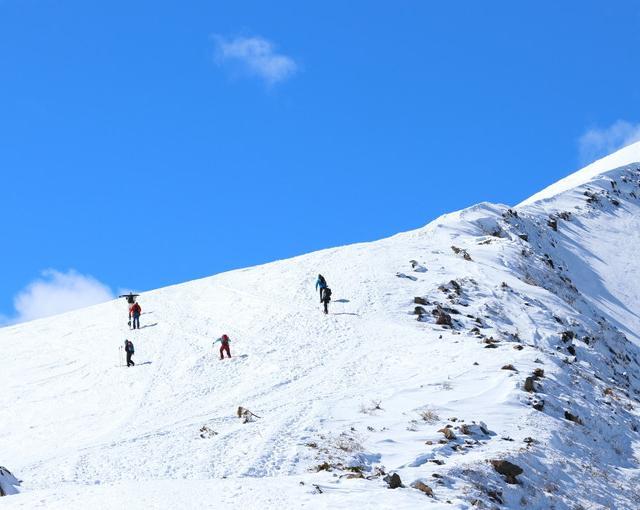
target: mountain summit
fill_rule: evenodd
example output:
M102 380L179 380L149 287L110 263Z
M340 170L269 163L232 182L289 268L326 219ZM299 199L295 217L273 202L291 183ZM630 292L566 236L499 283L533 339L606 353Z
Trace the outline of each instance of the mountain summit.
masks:
M582 169L514 207L484 203L442 217L422 228L379 241L334 248L141 294L141 329L129 331L126 302L116 301L0 330L0 408L0 462L22 481L18 493L3 500L5 508L354 508L361 505L373 508L557 508L638 509L639 459L640 261L640 144L635 144ZM314 282L322 272L333 292L328 315L323 314ZM135 346L135 367L122 366L119 348L127 337ZM213 341L224 333L229 335L232 358L220 360Z

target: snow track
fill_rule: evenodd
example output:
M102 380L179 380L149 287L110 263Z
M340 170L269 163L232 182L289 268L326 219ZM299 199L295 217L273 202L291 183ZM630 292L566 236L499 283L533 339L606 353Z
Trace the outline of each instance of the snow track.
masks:
M413 508L430 503L430 508L468 508L472 501L512 508L638 508L638 362L640 288L636 280L640 264L630 256L640 248L640 173L634 165L596 175L593 180L516 209L485 203L438 219L427 227L377 242L337 248L145 293L141 297L141 330L127 329L125 302L115 302L0 330L0 409L0 460L23 479L22 494L3 500L5 508L220 508L240 504L249 508ZM433 487L434 499L412 488L390 491L377 472L398 472L406 486L419 480ZM524 468L520 485L509 485L486 461L507 458ZM324 273L334 293L329 315L324 315L313 285L318 272ZM136 345L135 368L117 367L118 348L127 337ZM224 332L230 335L233 359L220 360L212 342ZM454 328L436 324L433 312L439 305L450 314ZM261 417L246 425L234 414L241 405ZM532 391L524 391L524 381L540 368ZM428 301L417 322L414 297ZM415 260L427 271L414 271L409 261ZM550 228L549 220L562 217L556 230ZM356 470L371 479L350 479ZM454 431L455 438L444 439L444 428ZM580 418L581 424L567 419L567 412ZM584 191L598 195L586 202Z

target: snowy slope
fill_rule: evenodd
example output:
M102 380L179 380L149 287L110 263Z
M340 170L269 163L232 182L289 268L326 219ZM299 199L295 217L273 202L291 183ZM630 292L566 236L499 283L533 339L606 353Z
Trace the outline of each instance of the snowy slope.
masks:
M239 504L247 508L416 508L504 507L509 508L638 508L640 473L639 396L640 286L637 282L640 210L640 146L633 146L551 187L515 208L484 203L440 218L423 228L376 242L335 248L142 294L142 330L128 331L125 302L113 302L0 330L0 462L22 480L21 493L1 500L5 508L224 508ZM334 292L330 316L323 316L313 285L318 272L325 274ZM136 344L136 368L120 367L118 347L128 337ZM506 459L524 469L511 485L488 461ZM230 334L233 359L220 361L210 343L223 332ZM261 417L246 425L234 415L240 405ZM382 473L398 473L406 488L389 489ZM419 481L433 489L432 497L410 486ZM433 312L451 318L451 326L437 324ZM448 426L456 437L444 437Z

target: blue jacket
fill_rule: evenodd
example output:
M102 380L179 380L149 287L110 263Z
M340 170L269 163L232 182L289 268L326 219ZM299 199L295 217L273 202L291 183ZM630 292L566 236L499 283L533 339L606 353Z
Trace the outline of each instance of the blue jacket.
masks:
M327 286L326 281L324 282L318 278L316 282L316 290L318 290L318 288L326 288Z

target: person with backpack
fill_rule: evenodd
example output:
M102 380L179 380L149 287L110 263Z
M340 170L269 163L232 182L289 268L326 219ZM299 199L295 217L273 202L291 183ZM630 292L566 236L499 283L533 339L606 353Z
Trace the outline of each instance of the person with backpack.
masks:
M222 335L222 336L213 342L213 346L215 346L217 342L221 342L220 353L220 360L224 359L224 354L226 351L228 358L231 358L230 349L229 343L230 341L229 337L225 334Z
M139 318L141 314L141 309L140 305L135 301L131 306L129 310L129 316L132 323L132 329L140 329Z
M130 340L126 339L124 344L125 346L126 357L127 363L127 367L131 366L135 366L134 362L131 358L134 353L134 348L133 344Z
M319 288L320 294L320 301L322 304L323 300L323 290L328 287L327 284L326 279L320 274L319 273L316 283L316 290L318 290Z
M325 287L323 292L322 295L322 302L324 305L324 313L328 315L328 305L331 300L331 296L332 292L330 288L329 287Z

